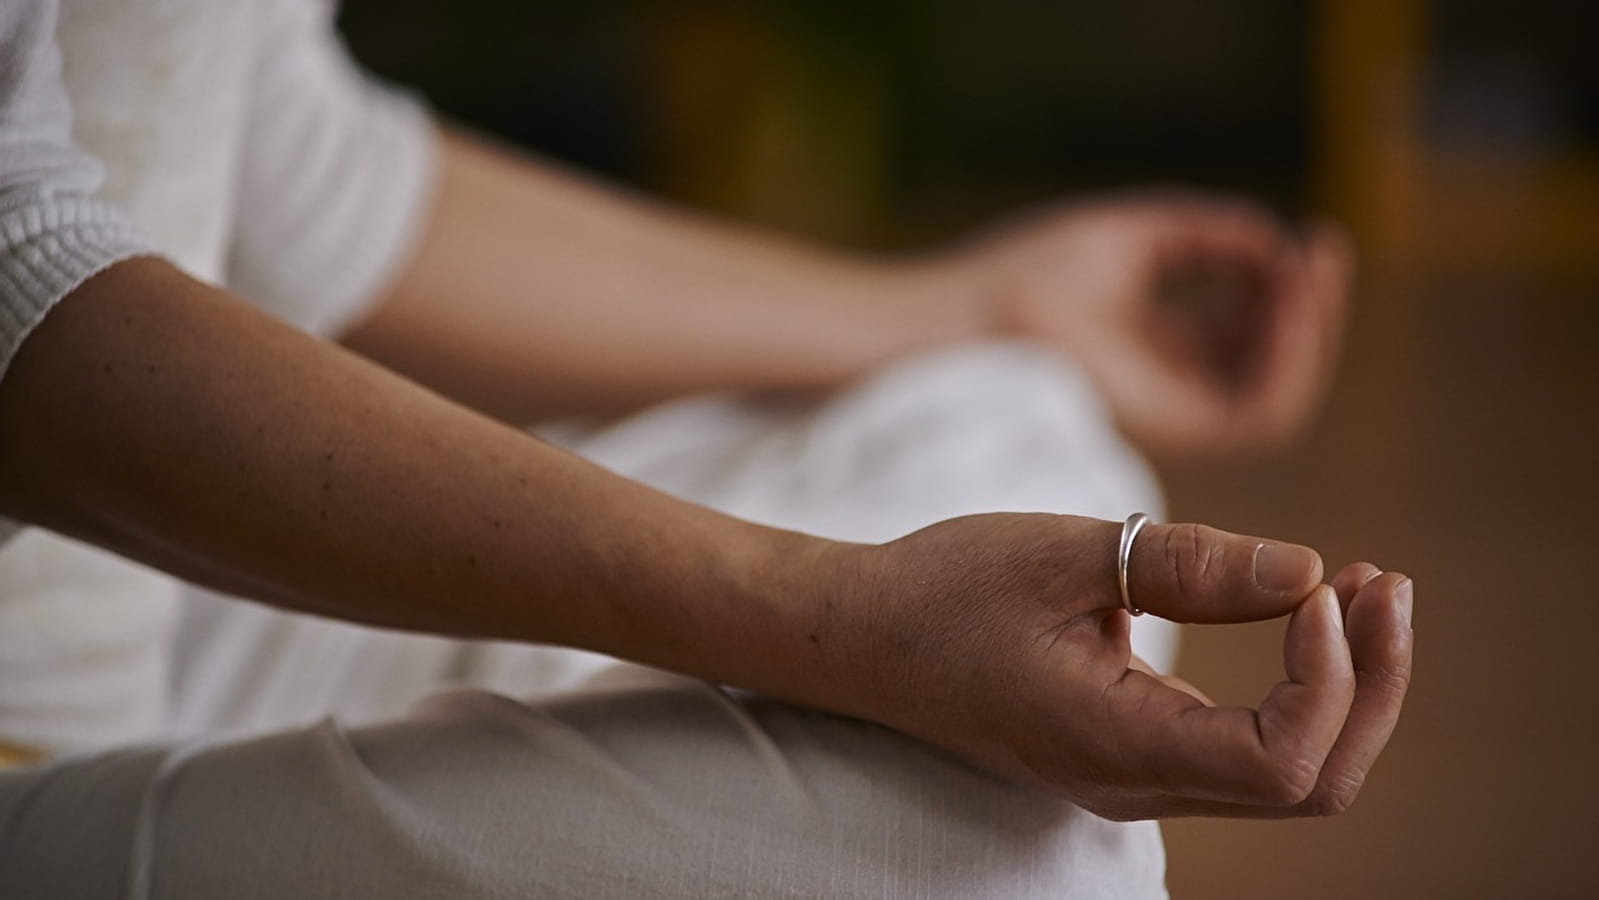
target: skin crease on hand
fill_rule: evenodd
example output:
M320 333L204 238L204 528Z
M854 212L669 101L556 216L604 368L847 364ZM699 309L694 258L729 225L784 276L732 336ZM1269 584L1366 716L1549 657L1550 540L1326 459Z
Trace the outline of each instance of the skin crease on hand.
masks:
M1130 654L1130 617L1121 607L1111 568L1119 525L1074 517L998 514L946 521L865 553L850 566L877 587L871 602L839 604L839 609L865 611L871 620L849 629L824 629L849 645L849 634L869 635L874 645L852 652L879 665L861 682L880 693L868 716L954 749L1001 771L1047 786L1099 815L1118 820L1200 815L1275 817L1332 814L1349 807L1395 724L1407 685L1411 656L1411 586L1407 577L1362 563L1347 567L1323 586L1321 558L1309 549L1190 525L1152 525L1138 538L1130 566L1131 590L1141 608L1172 620L1207 624L1252 621L1292 613L1284 648L1286 676L1256 709L1217 709L1193 685L1155 673Z

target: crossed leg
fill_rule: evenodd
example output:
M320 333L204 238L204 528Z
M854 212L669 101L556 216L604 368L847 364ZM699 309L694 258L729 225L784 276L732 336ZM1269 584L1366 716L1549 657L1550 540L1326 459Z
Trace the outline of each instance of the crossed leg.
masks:
M1111 824L1060 800L989 775L933 748L874 725L821 714L627 664L601 662L560 692L526 677L559 650L498 645L466 645L440 673L527 699L469 689L435 693L398 718L354 727L362 712L247 739L196 740L83 758L0 776L0 884L22 896L435 897L1162 897L1163 856L1154 824ZM882 539L941 517L985 509L1049 509L1112 516L1157 502L1147 474L1108 429L1079 378L1060 362L1014 348L989 346L909 362L797 419L733 401L692 401L578 440L578 449L624 472L753 518L853 539ZM373 635L364 663L401 672L409 655L404 638ZM1159 661L1159 643L1142 652Z

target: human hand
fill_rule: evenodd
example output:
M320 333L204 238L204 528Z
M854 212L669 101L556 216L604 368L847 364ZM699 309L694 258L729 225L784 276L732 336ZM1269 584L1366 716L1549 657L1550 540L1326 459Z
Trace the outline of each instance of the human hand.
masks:
M1139 535L1129 564L1130 594L1147 612L1182 622L1223 623L1263 620L1293 612L1283 647L1287 675L1256 709L1216 708L1187 682L1149 672L1129 651L1130 616L1121 608L1114 566L1120 525L1092 519L1051 515L993 514L950 520L879 547L839 546L862 593L836 604L829 642L841 636L850 651L854 711L958 752L999 771L1042 784L1101 816L1121 820L1194 815L1272 817L1332 814L1349 806L1394 727L1407 686L1411 660L1411 586L1406 576L1357 562L1322 586L1323 563L1312 550L1192 525L1150 525Z
M1353 269L1352 247L1339 229L1322 224L1300 238L1289 233L1268 213L1244 202L1152 194L1077 206L1015 226L952 257L964 283L975 284L989 320L1004 333L1054 344L1071 352L1094 381L1125 434L1149 453L1162 456L1211 455L1270 448L1284 443L1300 431L1316 408L1333 371Z

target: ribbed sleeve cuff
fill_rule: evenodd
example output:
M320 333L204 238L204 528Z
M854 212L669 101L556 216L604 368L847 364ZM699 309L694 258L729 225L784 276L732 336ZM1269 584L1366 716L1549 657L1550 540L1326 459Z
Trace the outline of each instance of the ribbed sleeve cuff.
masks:
M151 246L121 211L89 196L55 197L0 212L0 379L4 378L12 360L25 339L58 301L94 274L123 259L155 253ZM22 524L0 517L0 545L20 531Z
M80 197L56 198L0 213L0 379L24 340L58 301L88 278L121 259L155 253L150 244L122 212L94 198Z

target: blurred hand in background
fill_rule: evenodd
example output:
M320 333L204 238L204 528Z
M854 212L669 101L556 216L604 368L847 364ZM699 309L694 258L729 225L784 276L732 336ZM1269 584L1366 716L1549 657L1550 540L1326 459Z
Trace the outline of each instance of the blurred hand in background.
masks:
M461 134L446 133L439 188L427 234L390 296L344 341L358 351L463 402L521 424L557 415L634 409L696 392L833 389L897 359L948 344L1001 337L1039 341L1070 353L1092 378L1123 432L1146 453L1158 457L1211 456L1276 448L1300 433L1326 390L1339 346L1353 263L1349 240L1325 224L1298 235L1265 211L1239 199L1150 192L1075 204L1022 222L954 250L904 263L860 256L647 201Z
M1335 365L1353 270L1353 249L1340 229L1323 223L1297 235L1263 209L1237 199L1151 193L1076 205L1026 220L945 259L978 285L998 330L1066 348L1086 369L1128 437L1154 456L1209 456L1276 448L1301 432L1320 403Z

